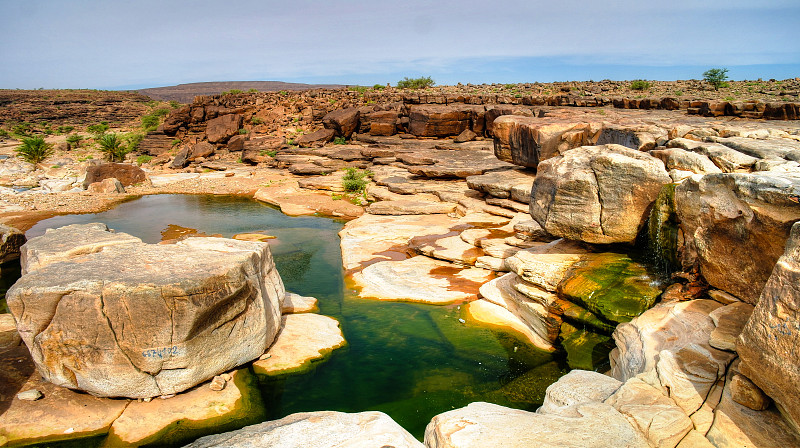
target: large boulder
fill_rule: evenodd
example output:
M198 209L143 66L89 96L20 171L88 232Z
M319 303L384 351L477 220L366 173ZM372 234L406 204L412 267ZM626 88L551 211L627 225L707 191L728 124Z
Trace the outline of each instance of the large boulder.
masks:
M321 146L334 139L335 131L331 129L321 129L310 133L302 135L295 140L296 144L302 147L308 147Z
M284 287L275 267L267 244L215 238L190 238L174 244L160 245L145 244L129 235L108 233L102 224L86 224L51 230L23 246L23 268L26 273L8 292L7 301L21 335L43 377L54 384L91 393L98 396L143 398L178 393L262 355L278 332ZM96 242L91 236L101 234Z
M331 129L335 131L335 135L341 137L350 138L354 131L358 129L360 114L358 108L350 108L346 109L341 109L333 111L327 114L322 118L323 126L327 129Z
M570 149L590 144L592 131L595 126L590 123L557 121L517 115L503 115L492 122L492 133L494 137L494 152L496 157L501 160L518 165L535 169L541 161L554 157Z
M690 177L678 186L675 193L676 211L685 242L681 257L684 268L696 264L709 284L730 293L751 304L756 303L778 259L784 252L784 246L793 223L800 219L800 174L724 173Z
M759 300L735 347L742 358L741 370L782 408L787 416L793 421L795 428L800 428L800 365L797 361L797 347L800 347L800 222L794 224L784 253L779 259L763 290Z
M647 154L617 145L607 145L576 148L540 163L531 193L530 211L533 218L550 234L576 240L599 244L618 243L633 243L647 218L650 206L654 202L663 186L672 182L661 161Z
M0 224L0 264L20 258L20 248L26 241L25 234L13 227L8 226L4 224Z
M473 111L471 107L463 106L429 105L415 105L410 108L409 113L409 129L410 133L418 137L442 137L457 136L466 129L470 128L473 115Z
M248 448L252 447L273 448L295 447L312 448L345 447L354 448L373 448L384 447L407 448L423 448L422 444L409 433L385 414L375 411L370 411L352 414L330 411L320 411L293 414L278 420L270 421L246 427L236 431L203 437L185 448Z
M83 187L87 188L90 184L101 181L108 178L116 178L126 187L135 184L141 183L147 180L146 174L142 169L135 165L119 163L105 163L98 165L92 165L87 168L85 178L83 182Z
M243 122L243 117L239 114L227 114L210 120L207 122L206 131L206 135L210 143L224 143L231 137L238 134Z

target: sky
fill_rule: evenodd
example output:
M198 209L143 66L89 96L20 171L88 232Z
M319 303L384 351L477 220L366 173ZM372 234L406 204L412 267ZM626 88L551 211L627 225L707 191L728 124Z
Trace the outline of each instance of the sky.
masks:
M799 0L674 0L668 1L626 0L609 1L589 0L436 0L371 1L359 0L291 1L251 0L0 0L0 88L64 88L131 89L207 81L277 81L358 85L393 84L404 77L430 76L439 84L461 84L644 79L656 80L699 79L708 68L728 67L731 79L786 79L800 76L800 39L796 38L800 15Z

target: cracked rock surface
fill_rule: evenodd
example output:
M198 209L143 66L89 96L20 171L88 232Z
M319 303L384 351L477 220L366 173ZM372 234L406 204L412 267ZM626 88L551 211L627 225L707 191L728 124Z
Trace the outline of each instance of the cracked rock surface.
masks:
M280 307L285 292L267 244L216 238L191 238L172 244L147 244L129 235L111 233L101 224L86 224L51 230L22 248L24 275L7 294L8 305L15 318L19 332L42 376L54 384L91 393L96 396L142 398L178 393L260 356L272 342L280 326ZM92 234L104 243L93 244Z

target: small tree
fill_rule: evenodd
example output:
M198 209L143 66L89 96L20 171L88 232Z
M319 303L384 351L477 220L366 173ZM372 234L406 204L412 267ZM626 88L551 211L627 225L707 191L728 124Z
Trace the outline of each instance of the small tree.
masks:
M121 138L115 133L108 133L110 134L105 134L99 139L100 151L106 154L107 159L112 162L118 161L120 162L124 161L126 154L131 151L124 146Z
M710 69L703 73L704 80L713 86L715 90L719 90L720 87L724 87L728 84L725 82L728 78L727 74L728 70L727 68L714 68Z
M405 77L405 78L397 83L397 87L401 89L422 89L436 85L434 81L429 75L428 77L412 78Z
M22 145L15 149L19 157L28 162L34 164L38 164L48 157L53 154L52 144L46 143L42 137L27 137L22 139Z

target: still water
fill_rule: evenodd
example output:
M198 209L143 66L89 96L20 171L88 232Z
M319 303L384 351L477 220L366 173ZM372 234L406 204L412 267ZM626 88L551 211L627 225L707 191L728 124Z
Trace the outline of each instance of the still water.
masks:
M345 224L341 221L320 217L289 217L266 205L248 199L224 196L159 195L142 197L100 214L60 216L41 221L26 233L29 238L43 234L46 228L78 223L103 222L116 231L132 234L149 243L193 231L226 237L245 232L263 232L278 238L268 241L287 290L319 299L320 313L338 319L348 344L310 372L260 383L269 420L304 411L329 410L356 412L368 410L383 411L421 440L426 424L434 415L477 401L486 401L512 407L534 410L542 402L545 388L569 370L564 354L552 354L536 349L510 334L471 322L461 323L458 318L467 319L459 306L437 306L361 299L347 287L342 267L338 233Z

